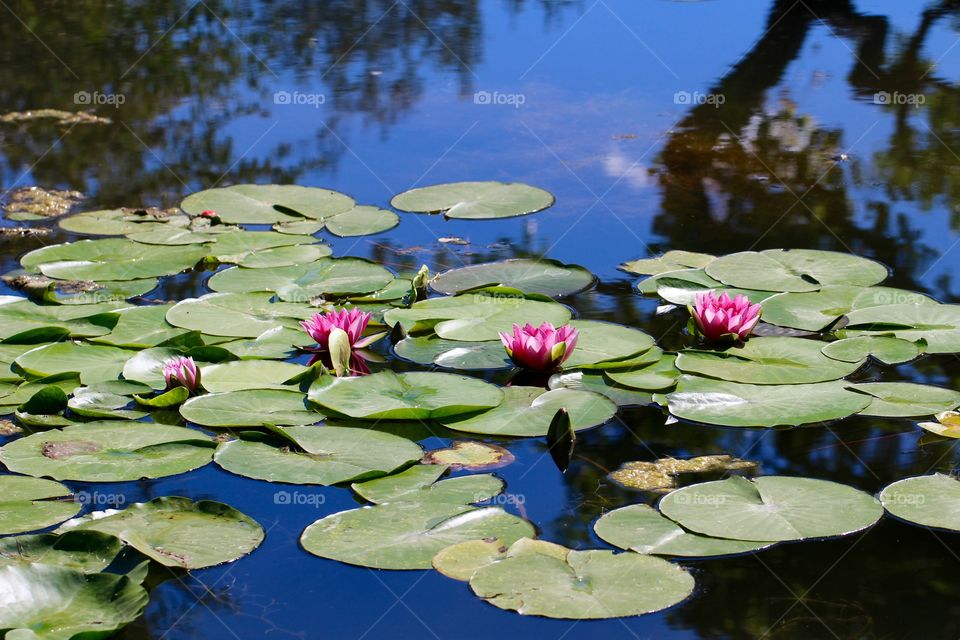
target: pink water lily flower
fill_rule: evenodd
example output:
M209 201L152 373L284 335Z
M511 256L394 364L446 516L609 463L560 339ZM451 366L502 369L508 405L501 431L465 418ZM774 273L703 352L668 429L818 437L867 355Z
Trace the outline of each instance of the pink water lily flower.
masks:
M514 323L513 334L500 333L501 340L511 360L517 365L526 369L545 372L555 370L572 354L579 336L579 331L568 325L557 328L546 322L537 327L528 323L523 327Z
M300 324L307 333L319 346L323 350L327 350L329 346L329 334L335 328L340 328L348 334L351 349L359 349L367 346L383 336L383 333L377 334L364 338L362 335L371 317L370 313L361 311L355 307L349 310L345 309L335 310L325 313L318 313Z
M746 296L739 294L732 298L725 291L719 295L714 291L697 294L695 306L690 310L698 329L705 339L710 342L725 340L743 340L747 338L760 318L761 304L752 304Z
M163 367L163 372L167 389L171 389L182 386L192 393L196 392L199 389L201 376L200 371L191 357L178 356L166 361Z

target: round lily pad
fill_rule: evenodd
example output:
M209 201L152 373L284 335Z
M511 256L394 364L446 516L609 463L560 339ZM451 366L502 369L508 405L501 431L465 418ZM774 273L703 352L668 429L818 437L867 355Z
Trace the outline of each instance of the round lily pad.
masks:
M617 406L605 396L590 392L568 389L557 389L549 391L536 387L513 386L504 388L502 404L491 410L475 416L453 419L441 420L445 426L458 431L503 436L521 436L532 437L545 436L556 413L562 408L567 410L574 430L581 430L597 426L606 422L616 414Z
M112 420L79 424L61 429L41 432L12 441L0 448L0 460L9 470L29 475L90 482L116 482L168 476L186 472L205 465L213 458L213 442L206 436L196 430L166 425Z
M951 476L940 474L912 477L892 483L883 489L879 497L884 508L896 517L914 524L953 531L960 531L960 480Z
M323 218L326 230L338 237L351 237L375 234L390 230L399 224L399 216L393 212L373 206L356 206L345 212Z
M504 261L467 266L449 270L434 277L430 286L437 292L451 295L484 286L503 286L515 288L528 293L535 293L551 296L564 296L579 292L591 286L596 281L592 273L579 265L568 265L552 260L511 259Z
M63 217L58 220L58 226L62 229L69 232L87 235L124 235L138 232L145 222L132 219L131 211L123 209L109 209L83 212Z
M859 362L867 357L871 356L885 364L891 365L911 361L923 353L926 345L922 342L911 342L894 337L882 336L860 336L838 340L824 345L821 350L828 357L846 362Z
M328 516L313 523L302 534L301 543L305 550L318 556L360 566L385 569L430 569L433 556L445 547L462 541L495 537L510 543L520 538L533 536L535 531L530 523L497 507L479 508L463 504L414 500L397 502L345 511Z
M296 390L284 382L306 371L306 367L297 364L264 360L241 360L209 365L201 368L201 385L209 392L223 392L250 389L275 389Z
M308 319L319 310L302 303L271 302L272 295L268 293L249 293L245 294L215 293L196 298L188 298L177 303L167 313L167 321L173 325L215 336L256 338L279 327L299 330L298 321ZM303 342L307 343L310 339L305 336Z
M17 357L13 364L26 375L33 377L44 377L57 374L76 373L85 385L118 378L127 360L134 355L135 351L108 346L69 341L40 346Z
M119 319L110 333L96 338L91 341L96 343L129 348L142 348L153 347L173 340L187 333L187 330L170 325L165 318L166 314L173 305L169 304L127 308L118 312Z
M690 557L712 557L752 552L769 547L772 543L717 538L690 533L648 505L636 504L614 510L603 515L594 525L594 530L599 537L612 545L644 554Z
M455 340L446 340L432 334L423 336L409 336L394 344L394 352L399 358L420 364L462 370L502 369L514 367L500 341L489 341L471 342Z
M703 423L735 427L753 427L792 426L841 419L865 409L872 401L869 396L848 390L844 381L837 381L799 385L758 385L737 383L692 376L680 376L676 390L665 396L669 410L676 417Z
M8 475L2 475L0 479L0 525L0 534L11 534L42 529L61 522L75 515L81 509L81 504L73 499L70 489L58 482L37 478Z
M379 504L400 502L469 504L485 501L501 493L505 487L503 481L491 474L477 474L441 479L449 467L443 464L422 464L412 466L399 473L384 477L351 485L353 490L367 501Z
M605 370L603 374L613 382L619 385L636 389L653 390L661 390L674 386L680 373L676 366L676 356L668 354L663 356L657 361L646 366L623 371L619 370Z
M248 389L243 390L206 394L189 399L180 408L180 413L184 419L197 424L213 427L256 426L272 424L277 425L308 425L321 421L324 416L308 407L304 394L294 390L288 391L273 389Z
M327 426L296 426L275 428L297 446L280 448L263 442L235 440L219 445L214 460L226 470L243 476L274 482L327 485L367 479L388 474L402 466L418 460L422 454L420 447L412 441L387 433L365 429Z
M863 415L881 417L923 417L955 409L960 405L960 392L940 387L911 383L891 382L849 384L850 389L872 396L871 403L859 413Z
M217 272L207 283L213 291L230 293L275 292L281 300L296 302L306 302L319 296L341 296L370 293L379 290L394 280L394 276L382 266L359 258L322 258L314 262L292 266L249 269L242 267L236 267Z
M879 283L887 277L888 271L884 265L856 255L828 251L799 249L773 249L760 252L741 252L720 257L706 265L705 270L708 275L730 286L749 289L792 292L815 291L826 285L847 285L865 287Z
M811 339L786 337L754 337L743 344L716 351L685 350L676 357L676 368L685 372L729 381L753 384L770 385L813 383L839 379L852 373L862 365L864 361L846 362L830 358L822 353L822 343Z
M256 521L226 504L205 500L195 502L185 497L159 497L145 503L135 503L122 510L113 510L88 514L64 523L57 532L92 530L114 535L147 556L165 566L195 569L213 566L233 561L251 552L259 546L264 537L264 531Z
M921 294L899 289L884 287L867 287L835 285L824 287L818 291L798 293L780 293L762 301L762 317L765 322L808 331L820 331L854 309L893 304L893 302L915 304L936 304L935 300Z
M0 566L40 563L81 571L85 573L97 573L107 568L125 546L116 536L94 531L73 531L58 535L49 533L0 538Z
M440 338L473 342L498 340L500 332L511 332L514 324L534 323L538 325L546 321L558 327L571 319L570 309L558 303L545 302L510 296L491 296L476 294L465 294L458 296L433 298L418 302L408 309L391 309L384 314L384 323L393 326L398 324L409 332L421 328L431 328Z
M638 275L654 275L687 268L702 268L714 260L715 256L707 254L678 250L671 250L658 257L634 260L620 265L618 269Z
M500 446L474 441L455 441L448 447L431 451L424 456L424 463L431 464L444 464L453 469L465 469L474 471L499 468L509 465L515 460L515 456L506 449Z
M553 205L554 197L547 191L520 183L491 182L464 182L443 184L413 189L394 196L390 204L398 210L421 213L442 213L449 218L472 219L493 219L515 217L540 211Z
M549 388L553 390L563 388L597 393L605 396L619 406L644 406L652 403L652 395L648 392L644 392L615 383L607 378L604 373L585 371L572 371L555 374L549 379Z
M568 369L584 367L601 363L612 363L646 351L653 347L655 342L652 336L638 329L607 322L588 320L574 320L568 323L580 332L576 346L562 366Z
M26 269L36 269L48 277L68 280L121 281L141 279L176 274L192 267L207 254L207 249L196 245L178 246L158 246L144 245L121 237L95 240L83 240L72 243L46 246L30 252L21 258L21 265Z
M524 550L480 568L470 577L470 585L475 594L501 609L513 610L523 615L535 615L553 618L585 620L641 615L672 606L687 598L694 589L694 578L680 567L662 559L646 555L595 550L583 551L570 550L562 557L533 548Z
M883 509L873 496L846 485L810 478L779 476L765 476L750 480L737 476L722 480L692 485L673 491L662 499L659 505L661 512L687 529L701 534L722 538L765 542L799 540L847 535L869 527L882 517Z
M110 328L92 321L98 317L129 306L123 302L109 302L81 305L38 305L31 301L14 296L0 297L0 338L8 342L19 342L35 344L39 342L62 340L66 337L93 337L110 333Z
M912 342L925 341L927 353L951 353L960 352L960 305L932 304L895 304L853 310L847 316L847 326L837 335L841 337L870 336L878 335L895 337Z
M141 615L149 599L146 590L128 576L108 573L87 573L74 569L44 564L0 566L0 591L6 595L0 606L0 629L7 630L5 638L29 640L67 640L84 637L94 638L103 637L133 621Z
M192 215L198 215L206 210L215 210L222 221L233 224L269 224L279 222L295 221L304 217L319 219L348 211L354 207L354 200L348 196L331 190L293 185L262 185L242 184L223 188L210 189L192 194L182 201L181 208Z
M309 396L311 401L335 413L355 418L400 420L441 418L493 408L502 403L503 394L498 387L474 378L437 372L414 372L397 374L389 370L366 376L337 378L326 376L319 379L310 387Z

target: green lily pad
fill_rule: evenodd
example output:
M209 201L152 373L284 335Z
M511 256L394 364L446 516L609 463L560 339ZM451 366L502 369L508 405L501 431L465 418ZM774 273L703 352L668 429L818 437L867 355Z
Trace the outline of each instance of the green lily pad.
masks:
M491 182L464 182L443 184L413 189L394 196L390 203L393 207L402 211L422 213L443 213L445 217L463 219L493 219L514 217L537 212L554 205L554 197L547 191L520 183Z
M80 511L81 504L75 500L69 488L58 482L37 478L8 475L2 475L0 479L0 493L3 497L0 501L0 534L11 534L42 529L61 522L73 516Z
M556 413L562 408L567 409L574 430L583 430L605 423L615 415L617 407L611 400L604 396L590 392L567 389L546 390L536 387L511 386L503 389L503 400L500 405L479 415L440 421L447 427L458 431L503 436L517 436L534 437L545 436Z
M220 271L209 279L208 285L213 291L229 293L275 292L281 300L296 302L306 302L319 296L341 296L371 293L384 287L393 281L394 276L382 266L359 258L323 258L314 262L292 266L251 269L236 267Z
M940 474L912 477L892 483L883 489L879 497L884 508L895 517L917 525L955 531L960 531L960 481L951 476Z
M555 374L549 379L549 389L567 389L591 392L601 394L620 406L646 406L652 402L652 395L648 392L643 392L617 384L610 380L602 372L578 371L571 371Z
M383 432L366 429L326 426L295 426L286 428L276 427L276 431L297 445L300 450L276 447L266 443L243 440L234 440L220 445L214 457L215 461L226 470L239 475L267 481L300 484L330 485L382 476L419 459L422 454L421 448L410 440Z
M615 383L627 387L648 390L661 390L674 386L680 373L676 366L677 355L666 354L655 363L642 367L625 371L615 370L606 370L603 375Z
M259 253L282 247L316 245L318 240L310 235L285 234L272 231L251 231L235 228L228 232L213 235L210 239L212 243L209 249L211 256L222 262L237 262L251 257ZM325 247L328 252L330 247Z
M234 561L256 549L264 538L264 531L256 521L226 504L205 500L194 502L186 497L158 497L146 503L135 503L120 511L114 510L88 514L64 523L57 532L92 530L114 535L147 556L165 566L198 569Z
M511 259L505 261L473 265L449 270L435 276L429 285L437 292L450 295L485 286L503 286L515 288L528 293L536 293L549 296L564 296L579 292L591 286L595 280L594 275L580 265L568 265L552 260Z
M23 565L38 563L57 566L80 571L84 573L97 573L107 568L118 555L124 546L122 542L114 536L96 531L73 531L60 535L48 534L22 535L0 539L0 566Z
M639 275L655 275L672 271L681 270L685 268L703 268L715 259L715 256L707 254L678 250L671 250L658 257L631 261L619 265L620 270Z
M885 364L891 365L911 361L923 353L926 346L924 342L911 342L897 338L884 336L859 336L835 341L824 345L821 350L823 354L831 358L847 362L859 362L870 356Z
M294 390L283 382L306 371L306 367L297 364L259 360L240 360L205 366L201 368L201 384L205 390L216 393L249 389L277 389Z
M84 305L39 305L25 299L12 296L0 300L0 339L13 343L33 343L61 340L66 337L92 337L110 333L109 327L94 321L116 310L131 306L123 302L109 302Z
M325 416L313 410L307 405L305 395L297 391L287 391L271 389L252 389L202 395L190 399L180 407L180 413L184 419L200 425L215 427L278 425L307 425L319 422Z
M711 557L747 553L767 548L774 543L736 540L710 537L688 532L650 506L643 504L636 504L614 510L603 515L594 525L594 530L599 537L614 546L644 554L690 557Z
M143 348L154 347L174 340L189 332L185 329L169 325L165 318L172 304L157 305L134 307L118 312L119 319L110 333L91 339L92 342L120 347L133 348Z
M810 331L819 331L830 325L852 310L892 304L894 302L906 304L937 304L935 300L921 294L899 289L884 287L866 287L837 285L824 287L818 291L777 294L762 301L762 318L766 322L781 326Z
M132 219L130 210L120 209L111 209L83 212L63 217L58 220L58 226L65 231L86 235L96 235L100 236L123 235L140 231L144 221L137 221Z
M148 278L124 281L99 281L95 283L84 283L78 286L71 281L64 281L52 280L43 295L44 300L58 305L85 305L116 301L122 301L144 295L155 289L158 283L158 278Z
M733 382L767 385L800 384L821 382L840 379L856 371L864 362L845 362L827 357L822 352L822 343L810 339L787 337L755 337L742 344L719 351L686 350L680 353L676 360L676 368L686 373L696 374Z
M181 208L192 215L198 215L205 210L214 210L223 222L234 224L266 224L297 221L303 217L319 219L345 212L354 207L354 200L348 196L331 190L293 185L262 185L243 184L222 188L215 188L192 194L182 201Z
M468 342L442 339L433 334L424 336L409 336L394 344L394 352L399 358L420 364L462 370L505 369L513 366L501 342L495 341Z
M898 304L857 309L847 314L847 326L837 335L842 338L861 336L890 336L913 342L923 340L926 344L926 352L931 354L960 352L960 305L930 304Z
M207 254L207 249L196 245L178 246L158 246L144 245L121 237L95 240L83 240L71 243L47 246L30 252L21 258L21 265L26 269L38 270L48 277L68 280L121 281L141 279L176 274L191 268Z
M400 502L470 504L488 500L503 492L504 483L492 474L477 474L440 479L450 467L444 464L422 464L413 466L397 474L351 485L354 491L368 501L377 504L386 504Z
M728 479L692 485L673 491L662 499L659 506L663 514L691 531L713 537L763 542L800 540L848 535L872 526L884 514L880 504L873 496L846 485L810 478L779 476L765 476L750 480L734 475Z
M534 528L530 523L497 507L479 508L464 504L411 500L355 509L333 514L317 521L307 527L300 540L305 550L318 556L360 566L385 569L429 569L434 555L445 547L468 540L495 537L510 543L520 538L534 536Z
M67 405L74 414L88 418L137 420L146 416L146 412L126 408L133 400L130 396L117 394L106 391L100 391L93 387L78 387L74 392L74 396L68 400Z
M70 341L44 345L24 353L14 360L13 366L28 376L39 377L68 373L77 373L84 385L109 380L116 380L123 370L125 362L136 352L109 346L88 344Z
M282 267L310 263L331 255L332 251L327 245L317 244L310 245L297 245L280 247L259 251L234 261L240 266L246 268L263 268Z
M668 608L686 599L694 590L694 579L686 570L665 560L647 555L594 550L583 551L569 550L561 557L551 550L545 552L538 547L525 546L517 551L512 547L505 558L477 569L470 578L470 585L475 594L501 609L514 610L521 614L575 620L600 619L640 615Z
M491 296L476 294L465 294L461 296L433 298L415 303L410 309L391 309L384 314L384 322L391 326L398 324L408 332L421 329L432 328L436 335L445 339L477 342L499 340L499 332L511 332L514 324L537 323L548 322L557 326L567 323L571 317L569 309L563 305L515 297Z
M612 323L589 320L573 320L569 324L577 329L580 333L576 347L563 365L566 369L571 369L621 360L653 348L655 342L652 336L638 329Z
M887 277L888 271L884 265L856 255L828 251L799 249L773 249L760 252L741 252L720 257L706 265L705 270L708 275L730 286L748 289L793 292L815 291L826 285L845 285L866 287L879 283Z
M707 275L703 269L685 269L661 273L639 281L636 285L637 291L645 295L656 295L668 302L682 306L690 306L695 304L697 294L713 291L718 293L725 292L730 296L744 295L753 303L759 303L779 292L754 290L726 286L721 282Z
M367 376L335 378L327 376L320 378L310 387L309 397L312 402L335 413L355 418L403 420L414 419L437 419L496 407L503 399L503 394L498 387L477 379L458 375L434 372L414 372L397 374L388 370Z
M911 383L891 382L849 384L848 388L871 396L872 402L859 413L863 415L881 417L921 417L955 409L960 405L960 392L935 386Z
M129 576L106 573L86 573L73 569L43 564L0 566L0 590L7 595L0 607L0 629L8 630L5 636L11 640L69 640L75 638L99 638L125 626L140 616L149 599L146 590Z
M666 396L669 411L676 417L703 423L735 427L754 427L791 426L835 420L860 412L871 403L869 396L848 390L844 381L836 381L799 385L758 385L737 383L685 375L679 378L676 390Z
M221 347L241 359L288 359L296 354L296 344L301 344L310 341L302 329L277 326L264 332L255 338L249 339L232 340L224 342L218 342L217 346Z
M60 480L73 480L91 482L119 482L176 475L198 468L211 461L213 453L213 443L206 435L193 429L150 423L120 422L114 420L73 425L59 430L40 432L13 441L0 448L0 461L12 471L33 476L45 476Z
M167 321L172 325L205 333L210 335L243 338L256 338L277 327L300 330L298 321L308 319L319 310L301 303L272 302L270 293L249 293L245 294L215 293L196 298L191 298L178 302L167 313ZM310 342L304 333L304 343Z
M351 237L375 234L390 230L399 224L399 216L393 212L373 206L356 206L344 212L323 218L327 231L338 237Z

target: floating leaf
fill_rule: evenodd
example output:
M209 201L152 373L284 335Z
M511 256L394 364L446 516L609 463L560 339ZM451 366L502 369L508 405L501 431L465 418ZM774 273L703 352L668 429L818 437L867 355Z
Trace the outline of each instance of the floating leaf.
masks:
M356 206L349 210L332 216L324 216L326 230L339 237L350 237L368 235L379 233L392 229L399 224L399 216L390 211L373 206Z
M686 473L710 473L747 470L754 473L758 467L758 463L724 455L707 455L687 459L661 458L653 462L641 461L626 462L620 468L609 474L609 478L621 486L644 491L667 492L677 487L677 476Z
M954 477L937 473L932 475L911 477L890 484L881 491L879 498L885 509L894 516L913 524L955 531L960 531L960 481Z
M460 370L502 369L514 366L507 355L500 340L494 341L470 342L454 340L446 340L433 335L425 336L409 336L394 344L394 352L399 358L420 364L431 365Z
M44 415L58 414L68 407L68 399L66 393L58 387L54 386L49 386L43 388L32 396L29 400L18 408L18 411L31 414Z
M255 360L241 360L208 365L201 368L201 384L205 390L213 393L251 389L274 389L295 390L284 382L306 371L306 367L293 363Z
M192 215L198 215L207 210L215 210L223 222L234 224L267 224L300 220L299 216L318 219L346 212L354 207L354 200L348 196L331 190L293 185L262 185L243 184L222 188L215 188L191 194L181 204L181 208Z
M448 469L448 465L420 464L389 476L351 485L355 492L368 501L378 504L386 504L400 502L468 504L486 501L501 493L505 484L493 474L477 474L440 479Z
M861 336L891 336L912 342L925 341L927 353L951 353L960 352L960 305L930 304L899 304L858 309L850 312L847 316L848 322L843 331L837 333L841 338Z
M760 252L747 251L723 256L706 265L705 270L708 275L730 286L748 289L797 292L815 291L826 285L846 285L866 287L879 283L887 277L888 271L884 265L856 255L829 251L798 249L773 249Z
M615 383L626 387L649 390L659 390L668 388L673 386L680 374L675 364L677 357L673 355L664 355L661 359L650 365L625 371L615 370L604 370L604 375Z
M852 373L862 365L862 361L850 363L832 359L821 353L822 344L817 341L802 338L784 337L754 337L743 344L716 351L687 350L680 353L676 360L676 368L684 372L735 382L766 385L813 383L840 379Z
M653 556L630 553L617 554L598 550L581 551L569 550L561 558L552 550L544 551L541 547L525 546L518 550L512 547L505 558L477 569L470 579L470 585L475 594L501 609L514 610L523 615L534 615L565 619L600 619L639 615L670 607L687 598L693 591L695 581L689 573L674 564Z
M81 509L81 504L73 499L70 489L64 485L51 480L9 475L2 475L0 479L0 519L0 534L11 534L42 529L61 522L75 515Z
M500 446L474 441L454 441L449 447L430 451L423 458L423 464L445 465L454 470L466 469L472 471L501 468L514 462L515 456L508 450Z
M98 382L117 379L123 370L125 363L135 353L129 350L100 345L94 345L70 341L40 346L23 354L14 360L14 365L26 375L33 377L44 377L57 374L76 373L84 384L92 384Z
M12 471L29 475L90 482L117 482L168 476L186 472L205 465L212 459L213 444L203 433L191 429L159 424L106 421L79 424L58 430L41 432L12 441L0 448L0 461Z
M555 199L550 193L538 188L518 183L484 182L458 182L413 189L394 196L390 204L398 210L421 213L434 213L443 212L445 217L465 219L491 219L515 217L540 211L553 205Z
M101 419L129 419L136 420L148 415L144 412L126 408L133 399L129 396L98 390L97 387L80 387L74 391L74 396L64 403L70 408L71 412L79 416ZM37 412L27 408L28 413L37 413Z
M251 552L259 546L265 536L263 530L257 522L226 504L205 500L195 502L185 497L159 497L145 503L135 503L120 511L114 510L91 513L64 523L57 532L92 530L114 535L147 556L165 566L197 569L231 562Z
M576 347L563 365L567 369L586 367L605 363L615 366L613 363L647 351L654 346L654 339L641 330L612 323L587 320L574 320L568 323L580 332Z
M312 554L350 564L383 569L429 569L434 555L445 547L467 540L495 537L510 543L520 538L534 535L534 528L528 522L497 507L476 507L448 502L402 501L340 512L321 519L308 526L301 537L301 545Z
M305 394L295 391L287 391L271 389L252 389L202 395L190 399L180 407L180 413L184 419L203 426L220 427L278 425L309 425L320 421L325 417L307 406Z
M21 258L21 265L26 269L37 269L48 277L71 280L86 280L125 281L176 274L192 267L206 255L208 249L194 245L180 246L157 246L145 245L122 238L83 240L71 243L43 247L30 252Z
M94 638L103 637L133 621L141 615L148 601L147 591L129 576L106 573L86 573L73 569L43 564L0 566L0 590L6 595L0 607L0 628L7 630L6 638L28 640L69 640L73 638Z
M282 301L305 302L320 296L334 297L370 293L383 288L394 280L394 276L382 266L359 258L323 258L314 262L291 266L250 269L236 267L217 272L207 283L213 291L229 293L275 292Z
M319 310L304 304L280 302L271 302L272 295L268 293L235 294L231 293L215 293L196 298L189 298L174 305L167 313L166 319L171 325L202 332L209 335L245 338L256 338L279 327L299 330L298 321L307 319ZM310 340L304 335L304 343Z
M616 414L616 405L604 396L590 392L567 389L558 389L550 391L535 387L512 386L503 389L503 402L494 409L475 416L442 421L445 426L458 431L503 436L547 436L552 419L560 409L567 409L574 430L578 431L600 425L611 419Z
M841 419L865 409L871 403L871 397L848 390L842 381L837 381L799 385L757 385L736 383L693 376L681 376L675 391L665 396L669 410L674 416L693 421L735 427L769 427L781 425L792 426Z
M93 531L73 531L60 535L48 534L22 535L0 539L0 566L18 565L20 566L38 563L76 570L86 573L97 573L107 568L119 554L124 545L119 539L111 535Z
M654 275L689 268L702 268L714 260L715 256L707 254L678 250L671 250L658 257L631 261L620 265L618 269L638 275Z
M934 300L921 294L899 289L884 287L874 287L844 286L825 286L818 291L802 293L782 293L763 300L762 305L762 317L765 322L787 327L810 331L819 331L834 323L842 316L856 309L887 305L894 303L917 304L937 304Z
M220 445L214 457L216 463L232 473L271 482L329 485L362 480L388 474L401 467L419 459L423 452L418 445L404 438L374 430L327 426L294 426L274 429L297 446L299 451L289 447L279 448L266 443L243 440L233 440Z
M634 389L619 385L607 379L603 373L584 371L561 372L552 376L549 381L549 389L567 389L597 393L605 396L619 406L645 406L652 402L651 393L641 392Z
M636 504L614 510L605 514L595 523L594 530L601 539L617 547L645 554L690 557L711 557L747 553L767 548L773 543L716 538L688 532L650 506L642 504Z
M451 374L428 372L395 373L387 370L372 375L342 378L322 377L311 386L309 392L310 400L328 410L353 418L402 420L413 419L438 419L496 407L504 399L500 389L479 379Z
M960 405L960 392L935 386L911 383L891 382L849 384L848 388L872 396L872 402L859 413L863 415L881 417L920 417L955 409Z
M924 342L911 342L897 338L882 336L859 336L835 341L824 345L821 350L828 357L846 362L859 362L870 356L885 364L891 365L911 361L924 352L926 346Z
M39 305L22 298L10 296L5 298L0 297L0 338L11 343L33 344L61 340L68 336L73 337L92 337L110 333L110 328L93 322L118 309L130 306L122 302L109 302L96 304L55 306L49 305Z
M157 346L174 340L186 334L187 330L173 326L167 323L165 318L166 314L172 306L167 304L128 308L118 312L119 319L110 333L90 340L93 342L120 347L133 348L145 348Z
M579 292L591 286L596 278L586 269L578 265L568 265L552 260L511 259L505 261L479 264L449 270L435 276L431 283L431 288L440 293L451 295L480 287L491 286L503 286L515 288L528 293L535 293L551 296L564 296Z
M810 478L775 476L758 477L750 480L734 476L727 479L688 486L672 492L662 499L659 506L663 514L688 529L701 534L722 538L763 542L799 540L847 535L864 529L874 524L884 514L880 504L873 496L848 486L832 482Z

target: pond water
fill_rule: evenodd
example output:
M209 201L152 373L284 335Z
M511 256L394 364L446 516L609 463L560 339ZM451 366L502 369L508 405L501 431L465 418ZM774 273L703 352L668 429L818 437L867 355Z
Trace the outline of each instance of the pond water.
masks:
M409 187L463 180L504 180L534 184L555 193L557 204L542 214L494 222L449 221L405 214L399 227L382 235L332 240L334 254L370 257L394 269L441 269L504 258L544 256L589 267L601 282L568 301L581 316L637 326L670 345L677 318L653 315L658 302L632 293L635 278L616 269L621 262L677 248L716 254L777 247L831 249L873 257L892 268L891 285L926 292L942 302L956 302L960 208L959 3L886 1L448 0L345 2L234 1L11 2L0 9L0 112L91 107L111 125L0 125L0 185L5 190L27 185L80 190L90 198L83 207L176 206L188 192L237 182L288 183L328 187L381 206ZM283 505L275 485L239 477L211 465L189 474L131 484L69 485L138 502L166 494L225 501L260 522L268 532L264 546L240 562L179 576L156 574L145 616L118 634L118 638L564 638L944 638L960 636L960 546L955 537L885 518L869 532L836 540L783 545L756 555L684 563L698 580L695 595L675 608L642 617L576 623L523 616L493 608L438 573L373 571L313 557L297 541L309 522L361 503L344 488L285 487L298 495ZM920 445L915 420L853 417L826 427L779 430L737 430L680 423L666 426L661 409L622 409L616 421L580 435L572 465L562 477L545 454L543 439L500 440L518 459L497 472L513 497L505 507L532 520L543 538L574 548L607 548L590 526L603 512L653 496L619 488L605 476L626 461L726 453L759 462L763 473L832 479L873 493L901 477L956 469L955 440ZM937 355L894 369L867 368L857 380L907 380L957 387L957 358ZM204 293L204 276L174 278L150 297L177 299ZM42 239L2 239L3 272ZM440 430L424 444L435 448L450 434ZM72 239L56 229L43 244ZM447 236L469 239L468 245L438 242Z

